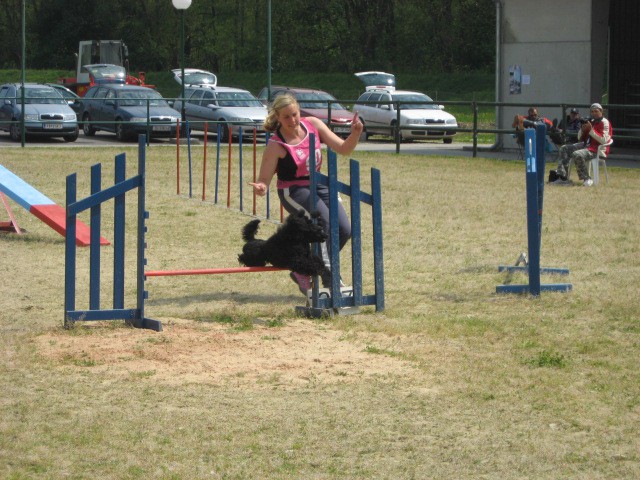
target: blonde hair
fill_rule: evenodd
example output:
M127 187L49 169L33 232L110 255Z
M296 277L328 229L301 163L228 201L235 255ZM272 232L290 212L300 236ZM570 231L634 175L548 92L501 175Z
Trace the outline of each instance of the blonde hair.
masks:
M290 94L283 94L276 97L269 106L267 115L264 122L264 127L267 132L275 132L279 126L278 115L281 110L291 105L296 105L299 109L299 104L294 96Z

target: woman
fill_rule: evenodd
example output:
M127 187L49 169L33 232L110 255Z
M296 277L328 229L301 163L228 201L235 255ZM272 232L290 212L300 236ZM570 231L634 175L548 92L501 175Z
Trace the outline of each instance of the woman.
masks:
M311 207L311 198L309 172L309 151L310 133L315 135L316 170L320 171L322 160L321 142L325 144L337 153L347 155L354 151L363 130L363 125L355 113L349 137L342 139L336 135L321 121L314 117L301 118L298 102L292 95L286 94L277 97L270 106L264 125L266 130L273 133L264 151L258 181L251 183L257 195L264 196L274 175L277 174L278 197L287 212L294 213L301 209L309 214ZM317 210L322 219L325 230L329 233L329 194L327 186L317 185ZM351 228L345 209L339 203L339 243L341 250L351 237ZM290 276L298 285L304 295L311 286L309 277L291 271ZM321 246L321 254L326 266L330 270L328 242L324 242ZM330 274L322 277L323 286L327 288L330 284Z

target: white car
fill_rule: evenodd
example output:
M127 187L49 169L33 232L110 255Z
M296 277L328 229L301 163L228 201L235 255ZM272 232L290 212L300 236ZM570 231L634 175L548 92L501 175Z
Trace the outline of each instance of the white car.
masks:
M444 106L435 104L431 98L424 93L404 90L396 90L394 75L383 72L360 72L355 74L366 85L366 90L358 99L354 107L364 125L365 137L376 134L395 136L399 113L400 125L398 132L400 140L423 139L443 140L444 143L452 143L458 125L454 116L444 111Z
M217 79L216 75L210 72L203 70L191 68L184 68L185 86L190 85L210 85L217 86ZM174 76L174 80L180 84L182 84L182 69L173 69L172 72Z
M210 85L191 85L185 88L185 102L184 107L186 119L190 122L190 129L203 131L208 121L208 131L215 133L221 123L222 142L228 142L230 132L234 138L239 135L240 128L243 128L243 135L252 135L254 127L258 134L264 134L264 121L267 115L267 108L252 94L246 90L236 88ZM182 101L176 100L172 108L182 112Z

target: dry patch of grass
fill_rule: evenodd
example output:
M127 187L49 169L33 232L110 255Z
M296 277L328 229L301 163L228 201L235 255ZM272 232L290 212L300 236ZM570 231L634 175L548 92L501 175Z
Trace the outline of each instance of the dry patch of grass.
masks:
M569 294L545 293L539 298L495 294L496 284L527 281L526 276L498 274L497 265L512 263L527 246L523 163L477 159L387 155L354 153L364 169L374 165L382 170L385 247L386 309L381 315L366 307L360 315L313 321L296 318L292 307L304 301L285 273L149 279L147 316L161 320L166 328L161 334L127 328L120 322L81 324L71 331L63 330L64 243L61 237L17 206L14 210L27 236L1 235L0 286L0 478L36 478L343 478L640 478L640 375L636 366L640 347L640 222L640 170L610 169L611 183L592 188L545 188L541 265L570 268L569 277L543 277L543 282L573 282L574 290ZM234 266L241 248L240 229L249 218L209 203L175 196L174 150L154 145L148 151L148 269ZM112 178L113 156L124 149L26 149L4 149L2 164L58 202L64 203L64 175L78 171L80 190L88 193L89 165L102 161L105 178ZM81 250L78 261L79 308L88 296L88 251ZM127 304L134 304L135 278L127 274ZM111 285L108 274L103 282L103 305L108 305ZM371 259L369 231L364 230L365 266ZM102 248L103 264L109 271L113 250ZM201 170L201 151L194 150L194 173ZM127 260L133 265L136 246L127 244ZM372 288L370 267L365 267L365 290ZM131 172L135 164L135 148L127 147ZM275 225L264 221L261 234L268 235ZM234 177L232 198L237 199L238 179ZM103 225L108 225L111 209L105 208ZM132 232L136 221L132 214L127 224ZM253 200L245 189L245 209ZM193 192L202 193L197 179Z
M149 336L147 332L123 328L97 327L80 333L70 333L63 331L47 332L37 338L37 349L55 368L63 370L90 367L92 374L107 374L122 378L134 378L153 377L154 381L169 385L200 384L219 385L249 388L295 388L312 384L350 383L410 375L414 372L411 364L393 356L388 352L381 352L353 338L347 338L338 330L319 327L317 323L306 320L292 320L274 325L268 320L257 318L249 321L226 319L191 321L172 319L167 320L162 336ZM383 354L371 356L371 352Z

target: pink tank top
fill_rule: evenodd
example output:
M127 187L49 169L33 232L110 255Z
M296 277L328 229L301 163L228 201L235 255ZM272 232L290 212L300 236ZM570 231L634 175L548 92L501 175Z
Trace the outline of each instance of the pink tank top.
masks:
M302 141L297 144L289 144L284 141L281 136L279 130L275 132L269 141L274 141L281 145L286 151L286 155L278 160L278 165L276 171L278 179L276 188L281 189L293 186L307 186L310 184L309 175L309 153L310 133L315 134L315 147L316 171L320 171L322 160L322 154L320 138L318 131L307 119L301 118L300 122L306 133Z

